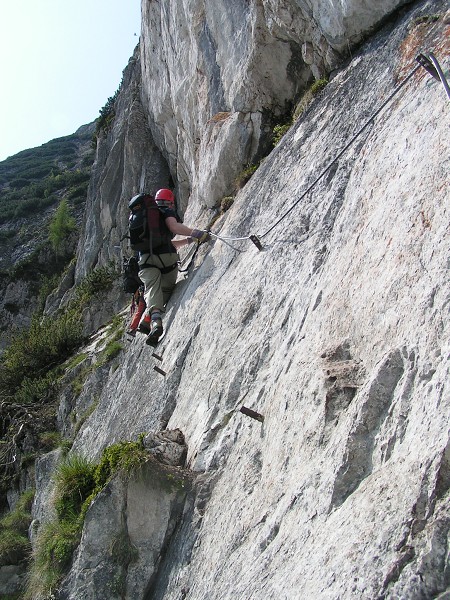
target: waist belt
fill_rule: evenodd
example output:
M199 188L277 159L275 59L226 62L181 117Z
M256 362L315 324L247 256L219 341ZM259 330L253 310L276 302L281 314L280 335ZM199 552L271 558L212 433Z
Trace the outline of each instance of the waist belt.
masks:
M140 269L153 268L154 268L158 269L161 273L162 274L166 274L178 267L178 263L165 267L159 267L155 265L150 265L145 263L141 265L140 264Z

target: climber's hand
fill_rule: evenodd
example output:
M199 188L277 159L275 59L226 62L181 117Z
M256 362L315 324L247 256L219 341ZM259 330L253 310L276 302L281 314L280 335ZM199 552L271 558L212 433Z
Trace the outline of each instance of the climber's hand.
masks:
M194 229L192 232L191 237L195 238L195 242L196 240L198 244L200 244L210 240L211 238L209 231L201 230Z

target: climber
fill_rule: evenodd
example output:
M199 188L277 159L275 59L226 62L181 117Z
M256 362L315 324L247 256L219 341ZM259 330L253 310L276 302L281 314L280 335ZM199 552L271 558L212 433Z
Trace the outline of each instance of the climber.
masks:
M140 243L139 252L139 277L144 284L145 288L144 296L146 305L146 310L139 326L139 331L148 335L146 343L150 345L156 345L163 332L162 319L162 314L175 286L178 272L178 249L191 243L199 244L209 240L210 236L208 231L190 228L179 221L175 209L175 200L173 192L168 189L159 189L154 198L146 194L139 194L130 200L129 207L132 212L140 210L145 202L147 214L147 228L149 235L148 252ZM176 235L187 236L183 239L177 240L172 239ZM152 214L157 212L157 220Z
M138 289L134 293L132 297L131 310L131 322L129 327L126 333L131 337L135 337L138 327L146 307L144 295L144 285L140 285Z

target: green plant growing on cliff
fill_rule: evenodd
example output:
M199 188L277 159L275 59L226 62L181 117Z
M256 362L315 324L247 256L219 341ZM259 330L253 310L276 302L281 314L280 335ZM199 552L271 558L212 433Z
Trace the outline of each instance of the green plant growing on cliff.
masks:
M32 600L37 597L46 597L49 592L56 587L69 568L74 551L80 542L83 525L88 508L96 497L100 493L113 477L120 473L127 478L144 464L152 460L154 477L168 492L184 489L185 478L179 471L159 463L150 456L144 445L144 433L139 436L138 441L122 441L105 448L99 461L95 463L75 454L67 457L56 470L54 477L54 502L57 518L52 522L45 524L38 530L32 565L29 574L27 588L24 595L24 600ZM124 567L137 558L137 550L126 536L119 532L112 542L110 550L112 557L118 566ZM121 583L119 577L115 584Z
M64 371L63 363L80 346L84 339L82 322L80 315L84 308L92 302L97 301L97 294L111 287L116 275L112 268L104 267L95 270L80 284L74 299L63 311L52 317L42 317L38 312L34 315L30 326L11 338L9 345L0 358L0 420L10 424L3 437L0 449L0 493L4 494L17 474L16 469L20 461L13 461L12 457L21 457L22 451L17 442L17 433L24 427L33 433L37 443L33 456L39 455L39 432L52 430L55 425L56 408L54 403ZM111 356L117 349L110 349Z
M104 450L100 461L96 467L94 473L97 494L118 471L122 470L129 473L148 460L148 454L143 444L142 437L137 442L119 442L108 447Z
M306 110L311 104L315 97L325 88L328 83L328 79L322 78L315 81L305 92L299 102L298 102L293 114L293 122L297 121L297 120Z
M66 199L63 199L60 203L49 225L49 239L53 249L58 256L60 254L65 240L70 233L75 230L76 226L75 220L72 216Z
M0 566L11 564L17 564L28 560L31 548L27 533L31 520L31 507L34 496L34 490L27 490L20 497L13 511L4 516L0 521Z
M81 309L88 305L92 298L111 289L114 281L118 275L113 265L109 264L109 265L96 268L92 271L81 281L77 287L74 302L71 307Z
M94 464L82 456L76 455L69 455L58 467L54 476L54 494L57 519L42 526L38 532L37 541L25 597L29 599L46 595L51 589L55 587L67 570L71 560L73 552L79 543L83 521L81 517L81 507L94 488Z
M235 186L236 190L241 190L250 179L256 171L260 163L257 164L248 164L238 176L235 180Z
M273 145L276 146L281 140L301 115L311 103L315 97L323 90L328 83L327 78L321 78L323 79L316 80L305 92L295 108L291 118L285 123L275 125L273 129Z
M85 516L90 504L103 488L118 471L122 470L128 474L149 459L141 439L136 442L120 442L105 449L99 462L96 464L79 455L70 455L57 469L54 476L55 487L54 494L57 519L43 526L38 532L36 544L24 599L28 600L48 594L50 590L55 588L67 571L74 551L79 543Z
M103 131L108 131L113 123L115 117L115 113L116 103L119 93L121 86L121 84L114 94L114 95L108 98L104 106L99 111L100 115L96 122L96 126L95 139Z
M273 145L276 146L281 140L287 132L291 127L293 123L292 119L289 122L282 125L276 125L273 129Z
M119 342L122 339L125 328L123 320L119 315L115 315L111 323L108 328L107 333L108 338L109 338L105 347L101 352L98 359L97 366L100 367L106 364L120 353L124 346Z
M79 345L82 339L82 327L77 313L67 311L54 318L47 317L41 318L34 316L29 329L13 337L10 344L1 357L0 368L0 391L3 397L10 397L20 392L21 402L31 403L35 398L45 396L44 389L57 382L57 368ZM43 387L41 391L28 389L31 381L33 386L38 381L42 381ZM28 399L28 395L27 391L31 392ZM51 371L53 375L49 376Z
M55 508L59 521L72 521L75 515L79 514L82 506L87 497L90 495L95 484L94 473L94 464L83 456L75 454L67 457L59 466L54 476L55 488Z
M105 348L101 353L99 359L98 366L103 366L117 356L123 349L123 345L119 342L115 340L110 340L107 344Z

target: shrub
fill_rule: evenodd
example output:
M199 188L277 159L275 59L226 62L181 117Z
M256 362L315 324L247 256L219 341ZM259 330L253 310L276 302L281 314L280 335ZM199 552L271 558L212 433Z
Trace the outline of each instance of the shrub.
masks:
M82 341L82 328L77 311L67 311L56 317L45 317L41 319L34 315L29 329L16 335L2 355L0 365L0 390L5 391L8 396L13 394L20 389L27 395L27 390L37 397L42 397L42 391L54 382L54 375L46 375L63 362ZM41 381L40 389L35 391L28 389L33 382Z
M97 120L96 125L96 135L97 137L102 130L108 131L115 117L115 106L117 98L119 93L120 87L119 88L112 97L109 97L104 106L100 110L100 115Z
M28 490L22 494L13 511L9 513L0 520L0 565L16 564L28 558L31 548L27 535L28 528L31 522L31 507L34 496L34 490Z
M57 288L60 280L60 277L56 274L52 276L42 276L40 284L40 287L38 296L37 309L39 313L43 313L46 301L51 292Z
M75 229L76 225L75 219L71 215L68 205L67 200L63 199L60 203L49 226L49 239L56 254L60 254L64 242L67 236Z
M120 442L104 450L100 462L96 465L78 455L69 456L58 468L54 476L55 484L55 506L58 519L45 525L39 530L28 583L24 596L24 600L31 600L37 597L46 597L49 591L55 588L64 575L71 561L73 553L79 543L84 519L89 504L118 470L123 468L129 471L146 461L148 457L141 440L137 442ZM111 549L117 562L123 560L122 549L117 548L118 539ZM131 560L136 554L129 554Z
M246 183L247 183L258 168L259 164L254 165L247 165L244 169L236 179L235 184L237 190L242 189Z
M14 401L21 405L45 404L53 400L58 388L58 375L57 371L51 371L43 376L34 378L24 377L18 388L14 393Z
M90 272L77 287L75 304L84 306L90 301L92 297L111 289L113 283L117 276L117 273L112 264L108 266L99 267Z
M276 146L280 141L284 135L285 135L292 125L292 121L290 121L290 122L283 125L278 125L274 127L273 132L273 145Z
M306 90L301 99L298 103L294 111L293 118L294 123L311 104L315 96L316 96L325 88L329 81L325 78L317 80L312 84L308 90Z

